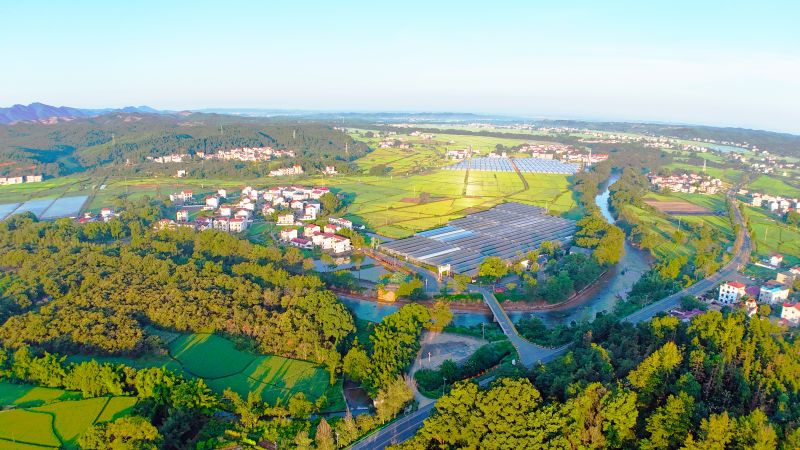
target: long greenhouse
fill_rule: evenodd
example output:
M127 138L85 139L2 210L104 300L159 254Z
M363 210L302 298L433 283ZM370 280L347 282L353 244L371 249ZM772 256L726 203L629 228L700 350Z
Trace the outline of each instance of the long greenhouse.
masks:
M448 225L434 229L420 232L410 237L382 244L381 248L388 253L400 258L419 264L425 264L439 267L448 266L452 272L473 275L477 274L477 268L486 257L496 256L508 262L538 247L544 241L558 241L565 243L571 239L576 229L576 223L571 220L548 215L543 208L513 202L502 204L488 210L451 221Z

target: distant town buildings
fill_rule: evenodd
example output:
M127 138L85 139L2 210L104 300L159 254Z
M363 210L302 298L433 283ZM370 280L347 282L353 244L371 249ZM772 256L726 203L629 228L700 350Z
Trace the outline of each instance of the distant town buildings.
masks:
M39 175L12 176L4 177L0 177L0 185L9 185L27 183L34 183L43 181L43 176L39 174Z
M213 159L252 162L263 161L268 161L274 158L287 157L296 157L295 152L291 150L281 150L272 148L273 147L239 147L219 150L214 153L196 152L194 156L198 159L204 159L211 160ZM160 156L147 156L146 159L152 162L164 164L169 163L181 163L192 158L192 155L185 153Z

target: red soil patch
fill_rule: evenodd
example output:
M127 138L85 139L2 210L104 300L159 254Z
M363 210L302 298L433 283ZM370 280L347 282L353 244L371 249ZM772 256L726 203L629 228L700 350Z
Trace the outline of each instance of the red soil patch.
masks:
M707 208L684 201L666 201L644 200L648 205L652 206L662 212L669 214L710 214L713 212Z

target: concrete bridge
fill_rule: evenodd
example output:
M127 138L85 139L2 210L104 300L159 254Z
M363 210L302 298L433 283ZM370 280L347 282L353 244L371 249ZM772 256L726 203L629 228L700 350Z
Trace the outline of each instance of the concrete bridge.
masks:
M516 329L512 321L503 309L491 289L487 287L471 285L470 290L480 293L500 326L504 334L507 336L518 352L522 364L529 368L539 362L545 363L554 359L565 352L570 344L557 348L549 348L538 345L531 342L521 336Z

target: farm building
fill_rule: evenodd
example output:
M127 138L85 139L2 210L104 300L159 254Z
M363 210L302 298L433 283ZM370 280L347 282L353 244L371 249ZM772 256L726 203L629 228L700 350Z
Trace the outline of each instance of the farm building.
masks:
M543 208L511 202L499 205L491 209L451 221L446 226L418 233L410 237L382 244L380 248L388 253L413 262L441 267L448 266L452 272L470 275L475 275L480 264L486 257L497 256L509 262L531 250L538 248L542 241L553 241L568 242L575 233L576 225L574 221L548 215Z

